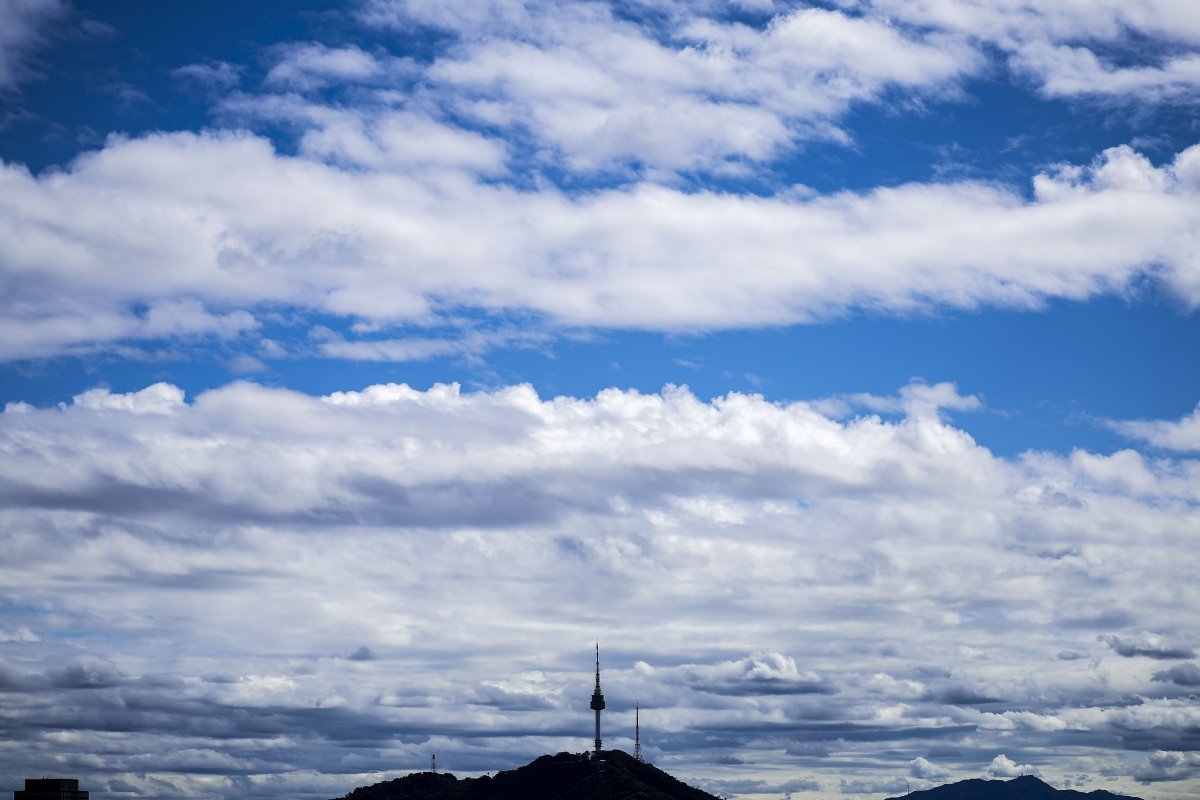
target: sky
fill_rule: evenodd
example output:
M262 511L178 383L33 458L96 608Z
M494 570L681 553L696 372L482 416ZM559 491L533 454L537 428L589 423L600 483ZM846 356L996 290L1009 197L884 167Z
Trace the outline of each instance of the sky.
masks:
M299 0L293 3L0 0L0 790L46 774L78 777L94 798L326 799L430 765L468 777L518 766L541 754L590 748L593 644L602 648L605 746L632 751L635 702L647 759L690 784L740 800L876 799L966 778L1037 775L1056 786L1172 800L1200 793L1200 222L1200 6L1186 0L692 0Z

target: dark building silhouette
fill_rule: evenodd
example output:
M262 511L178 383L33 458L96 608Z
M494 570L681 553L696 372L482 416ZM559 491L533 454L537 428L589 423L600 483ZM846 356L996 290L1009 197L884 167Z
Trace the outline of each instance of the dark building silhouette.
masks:
M14 791L14 800L89 800L89 792L79 790L79 779L47 778L25 780L25 789Z

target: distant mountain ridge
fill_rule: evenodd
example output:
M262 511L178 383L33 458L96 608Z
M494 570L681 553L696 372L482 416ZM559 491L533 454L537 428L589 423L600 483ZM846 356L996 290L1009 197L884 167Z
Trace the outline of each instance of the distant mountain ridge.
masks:
M590 754L562 753L542 756L524 766L485 777L460 779L449 773L422 772L356 789L338 800L721 800L715 796L687 785L654 766L638 761L623 751L612 750L603 752L605 762L603 773L598 770Z
M422 772L356 789L338 800L721 800L715 796L686 784L654 766L638 761L622 750L604 751L605 765L602 774L596 767L590 753L545 755L521 767L484 777L460 779L449 773ZM971 779L915 792L889 800L1141 800L1135 797L1098 790L1087 792L1057 789L1033 776L1023 776L1008 780Z
M1095 790L1088 792L1056 789L1038 778L1027 775L1008 780L970 779L925 790L912 792L899 798L890 798L886 800L1141 800L1130 796L1114 794L1105 790Z

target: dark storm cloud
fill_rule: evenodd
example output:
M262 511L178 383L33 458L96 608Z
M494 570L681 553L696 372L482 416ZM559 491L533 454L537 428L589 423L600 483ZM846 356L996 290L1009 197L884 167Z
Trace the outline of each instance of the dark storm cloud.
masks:
M779 653L760 653L744 659L707 665L691 665L674 670L665 670L658 673L664 680L681 683L698 692L735 697L806 695L823 695L834 694L839 690L829 679L812 671L799 670L793 658Z
M1159 637L1151 635L1145 635L1136 641L1126 640L1116 635L1108 635L1100 638L1120 656L1131 657L1145 657L1164 660L1192 658L1196 656L1194 649L1169 643Z
M993 705L1005 702L1002 698L992 696L976 688L966 684L950 682L931 687L923 699L940 703L963 706Z
M119 686L129 682L112 663L89 657L76 657L63 666L49 669L43 673L25 673L0 660L0 690L12 691L43 692L50 689L101 689Z
M0 691L20 691L35 688L41 688L45 682L24 673L4 661L0 661Z
M1200 687L1200 665L1193 663L1176 665L1166 670L1155 672L1151 680L1161 682L1167 682L1186 687Z
M1122 609L1109 609L1099 613L1061 618L1059 624L1068 628L1107 630L1124 628L1133 624L1135 620L1134 614Z
M51 685L57 688L78 689L94 689L118 686L126 681L114 665L95 659L78 659L60 669L50 671L47 675Z
M1190 753L1160 751L1152 754L1134 768L1133 775L1140 783L1152 783L1164 781L1178 781L1200 776L1200 754Z
M467 701L474 704L489 706L511 712L517 712L552 709L562 707L560 703L549 697L530 691L513 690L493 685L486 685L478 688Z
M695 688L703 692L734 697L785 695L834 694L839 690L831 683L820 679L811 681L797 680L789 680L778 678L751 678L746 680L719 684L697 684Z
M978 727L971 725L947 725L934 728L900 725L871 725L847 720L838 722L816 723L800 721L791 722L731 723L720 726L697 725L693 729L698 733L711 734L721 730L742 735L785 735L799 742L879 742L913 740L923 741L959 737L976 731Z

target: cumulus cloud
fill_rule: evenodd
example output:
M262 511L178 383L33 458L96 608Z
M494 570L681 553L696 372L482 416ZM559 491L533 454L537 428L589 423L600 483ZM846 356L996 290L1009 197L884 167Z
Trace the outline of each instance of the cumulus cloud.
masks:
M1040 771L1032 765L1022 765L1015 762L1004 754L1000 754L995 757L987 768L986 775L995 778L1014 778L1023 775L1040 775Z
M1140 96L1152 102L1178 98L1192 99L1200 86L1200 54L1165 59L1155 64L1133 67L1119 67L1107 64L1089 48L1037 43L1024 46L1013 57L1014 67L1039 77L1045 94L1068 97L1086 95L1124 99Z
M955 96L965 79L985 73L996 53L1013 73L1033 81L1045 96L1105 98L1116 102L1192 102L1200 88L1200 34L1194 15L1168 0L1131 6L1119 2L1035 4L1013 0L908 3L891 0L848 0L830 8L768 3L736 10L714 3L634 5L617 8L608 3L427 3L420 0L371 0L359 12L367 26L408 30L431 27L454 38L426 71L457 113L482 124L525 133L536 145L574 170L624 169L634 164L649 174L682 170L725 170L772 160L806 139L850 140L838 121L854 104L887 102L893 95Z
M653 184L567 195L552 189L520 190L456 174L367 174L304 158L279 156L266 141L246 134L158 134L131 140L115 139L65 172L35 178L19 167L2 167L0 213L2 278L14 299L0 319L0 358L29 358L160 337L238 337L254 335L262 309L280 307L388 324L428 325L462 309L531 315L551 326L691 331L807 322L855 308L891 314L984 304L1029 307L1053 298L1083 299L1154 275L1188 304L1200 303L1200 282L1188 243L1198 202L1200 149L1191 148L1160 168L1127 147L1113 148L1085 167L1065 166L1036 177L1032 201L999 187L975 183L922 184L801 199L683 191ZM396 345L374 344L364 335L364 349L386 356Z
M1144 420L1108 421L1109 426L1125 437L1145 442L1155 447L1180 452L1200 452L1200 406L1189 416L1185 416L1178 420Z
M356 649L348 658L354 661L369 661L377 658L376 654L368 647L364 645Z
M948 770L940 767L922 756L919 756L911 761L909 774L914 777L937 782L945 781L951 774Z
M1111 748L1191 752L1200 717L1189 698L1162 697L1162 683L1188 677L1182 670L1153 678L1123 652L1179 650L1194 631L1194 610L1173 590L1195 577L1180 553L1194 537L1197 473L1191 461L1142 461L1138 485L1107 480L1098 455L997 457L944 419L913 406L896 418L828 416L812 404L733 394L706 401L679 387L652 394L610 389L588 398L540 397L526 385L481 392L388 384L320 396L238 382L188 398L166 384L126 393L92 390L70 403L0 415L0 583L22 603L9 640L0 643L0 687L10 699L11 740L60 752L62 769L142 787L150 751L189 751L171 763L180 794L216 798L239 776L274 776L244 791L264 798L285 785L313 800L426 764L431 750L451 769L482 772L521 763L535 754L587 746L592 641L602 638L608 743L631 748L633 703L640 702L643 742L670 772L698 780L735 780L745 753L799 761L814 773L832 751L848 787L894 781L898 770L929 781L965 777L1019 736L1026 761L1036 752L1078 773ZM1092 627L1073 623L1121 596L1126 627L1100 644ZM1077 506L1039 502L1047 486L1081 497ZM1031 768L998 756L990 773L1018 774ZM939 389L933 397L964 405L959 390ZM84 642L55 634L63 630L89 630Z
M978 58L963 42L934 35L906 34L883 22L813 7L782 13L760 28L710 17L668 18L666 29L613 12L606 4L548 3L522 6L519 25L505 25L490 14L486 28L470 13L449 20L443 10L431 15L424 4L397 4L413 20L452 27L464 41L432 65L429 78L461 93L457 108L485 123L522 129L541 146L561 155L571 169L587 171L620 167L634 160L654 170L714 170L731 161L767 162L803 138L846 138L834 121L855 102L877 100L889 90L934 91L973 68Z
M1155 751L1133 769L1133 776L1141 783L1184 780L1200 774L1200 754L1189 752Z
M729 695L826 694L837 692L837 688L826 678L811 670L800 670L793 657L778 653L758 653L744 659L707 665L688 665L676 671L658 670L653 674L661 681L681 680L698 691Z
M399 109L387 104L359 103L352 107L333 106L292 93L263 96L240 94L225 99L219 106L221 113L233 119L253 124L264 122L288 124L299 130L298 149L306 156L345 167L378 171L424 172L442 170L466 170L478 175L498 175L506 170L506 146L500 140L442 122L426 111Z
M825 413L835 416L848 416L854 411L862 409L889 414L937 414L942 409L954 411L975 411L983 407L982 399L973 395L962 396L953 383L945 382L931 385L919 380L908 383L896 396L882 396L865 393L859 393L835 397L818 402L815 407Z
M136 414L161 413L170 413L183 405L184 393L179 387L164 383L158 383L136 392L116 394L105 388L95 388L75 396L72 401L74 405L82 408L119 410Z
M354 45L338 48L332 48L320 43L313 42L279 46L277 62L271 68L264 80L268 86L302 90L312 90L334 82L350 81L359 82L374 78L380 74L385 67L373 56Z
M912 4L897 0L863 0L849 4L866 14L879 13L898 21L956 33L993 46L1003 54L1012 69L1033 79L1045 95L1056 97L1106 97L1124 102L1194 101L1200 86L1200 21L1190 7L1166 0L1156 0L1134 6L1114 0L1087 2L1080 0L1049 4L1028 3L1021 0L972 0L966 3L939 0Z

